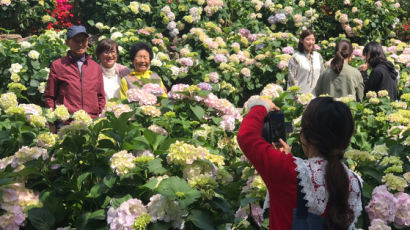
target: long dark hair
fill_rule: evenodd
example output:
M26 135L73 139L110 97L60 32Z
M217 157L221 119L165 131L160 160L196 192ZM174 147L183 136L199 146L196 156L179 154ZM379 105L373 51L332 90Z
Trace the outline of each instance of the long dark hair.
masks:
M338 42L335 48L335 55L331 63L330 67L338 74L340 73L343 67L344 63L344 59L349 58L351 55L353 51L353 49L352 45L349 41L345 40L342 40Z
M387 61L384 51L382 47L378 42L373 41L368 43L367 43L363 50L363 56L367 57L367 54L369 54L369 58L367 61L368 64L373 68L377 65L379 64Z
M330 97L319 97L312 100L307 107L302 118L302 132L305 139L308 143L316 147L321 155L327 160L325 179L327 189L329 196L327 212L325 219L325 229L340 230L347 230L354 219L354 214L348 203L349 193L349 179L345 168L341 161L343 158L345 149L349 146L352 135L354 131L354 121L350 109L342 102L336 101Z
M311 30L307 29L308 30L304 30L301 34L299 38L298 47L298 51L302 53L305 51L303 44L303 40L308 36L310 35L314 35L315 37L315 35Z

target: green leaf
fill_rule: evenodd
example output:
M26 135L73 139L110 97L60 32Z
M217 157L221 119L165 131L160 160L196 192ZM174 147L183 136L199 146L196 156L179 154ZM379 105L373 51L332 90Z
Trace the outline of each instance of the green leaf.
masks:
M158 158L153 160L152 160L148 162L148 168L151 173L156 174L163 174L167 171L162 165L162 159Z
M91 198L96 198L98 197L107 191L107 185L106 187L103 183L99 183L99 184L94 185L91 189L89 193L86 197Z
M35 60L37 61L31 61L31 65L32 65L34 69L39 70L40 69L40 65L39 61Z
M232 209L228 202L225 199L217 197L214 197L210 202L211 206L216 209L220 209L223 212L229 214L233 214Z
M87 21L89 25L94 26L95 24L96 23L92 20L89 20Z
M11 183L12 181L13 183L13 179L11 178L1 178L0 181L0 186L6 185Z
M28 211L28 218L33 226L38 230L47 230L54 229L52 228L55 222L55 220L54 216L48 209L44 208L33 208Z
M392 145L389 150L391 156L400 156L400 155L403 151L405 148L404 146L399 144L394 144L396 145Z
M150 224L149 230L167 230L171 228L172 227L170 223L158 222L156 223Z
M158 192L163 195L173 200L177 200L179 203L181 207L185 208L194 202L200 197L200 193L198 190L191 188L187 182L185 180L178 177L170 177L170 178L162 180L158 187Z
M104 177L103 182L108 188L112 188L114 185L116 181L116 177L112 175L108 175Z
M129 194L125 195L124 197L118 198L112 198L111 201L111 205L116 209L124 202L130 199L132 199L132 196Z
M79 224L78 222L79 229L83 229L88 224L90 220L105 220L105 210L103 209L101 209L93 212L89 212L83 213L79 219ZM87 229L86 227L85 229Z
M205 110L201 107L197 105L195 106L190 105L190 108L198 120L203 120L203 117L205 113Z
M194 209L194 210L191 211L191 216L190 214L189 218L194 225L200 229L207 230L214 230L215 228L212 220L212 216L206 211Z
M149 190L154 190L156 188L158 181L158 179L157 178L153 178L149 180L146 184L142 185L142 186L151 189Z
M144 132L144 136L148 142L152 147L154 151L157 149L159 144L167 138L166 136L163 136L156 133L148 129L147 128Z
M254 202L255 200L256 202L256 198L254 197L248 197L241 199L240 203L242 208L243 207L244 207L250 203Z
M91 173L89 172L88 172L81 174L77 179L77 186L78 190L81 190L81 187L83 182L87 177L91 175Z

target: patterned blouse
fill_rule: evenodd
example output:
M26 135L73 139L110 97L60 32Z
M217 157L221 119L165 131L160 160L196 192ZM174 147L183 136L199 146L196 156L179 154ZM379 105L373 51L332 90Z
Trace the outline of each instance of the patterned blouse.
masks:
M317 81L321 73L325 69L324 66L322 57L319 52L313 51L309 59L307 53L303 53L297 52L293 55L289 61L288 67L289 71L288 80L288 87L297 85L301 88L300 93L313 93Z

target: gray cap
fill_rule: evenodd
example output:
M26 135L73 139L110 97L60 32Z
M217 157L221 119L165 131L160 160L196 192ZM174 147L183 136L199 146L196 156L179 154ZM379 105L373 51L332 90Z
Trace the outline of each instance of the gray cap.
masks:
M88 36L89 36L87 32L86 31L85 27L80 25L75 25L77 26L72 26L68 28L67 33L66 32L67 39L70 39L81 33L83 33Z

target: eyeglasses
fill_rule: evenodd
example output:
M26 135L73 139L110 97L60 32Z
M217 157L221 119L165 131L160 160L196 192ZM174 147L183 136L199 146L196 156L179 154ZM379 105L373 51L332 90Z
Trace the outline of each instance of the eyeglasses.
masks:
M118 53L114 50L109 50L107 51L103 51L103 54L106 55L111 55L109 54L114 55L115 55Z
M148 56L135 56L135 59L142 60L148 60L151 58Z

